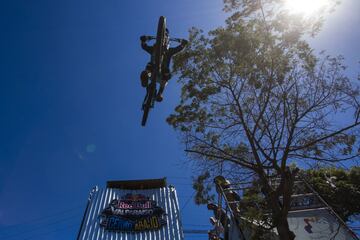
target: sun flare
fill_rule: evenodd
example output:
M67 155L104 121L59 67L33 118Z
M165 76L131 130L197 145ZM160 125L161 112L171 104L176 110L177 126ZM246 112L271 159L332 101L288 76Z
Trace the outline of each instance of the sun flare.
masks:
M329 0L286 0L285 3L285 8L288 10L292 13L308 15L316 14L315 13L320 10L327 5Z

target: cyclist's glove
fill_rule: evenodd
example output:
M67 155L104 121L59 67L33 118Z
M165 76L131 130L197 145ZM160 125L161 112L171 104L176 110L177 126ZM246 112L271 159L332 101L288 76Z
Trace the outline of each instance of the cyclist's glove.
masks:
M144 35L140 37L140 39L142 42L146 42L148 38Z
M183 44L184 46L188 44L188 41L186 39L182 39L181 42L182 46Z

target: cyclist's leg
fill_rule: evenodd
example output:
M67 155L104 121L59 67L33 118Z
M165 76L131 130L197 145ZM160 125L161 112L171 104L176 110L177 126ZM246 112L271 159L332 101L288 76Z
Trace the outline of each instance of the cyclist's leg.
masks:
M164 90L165 86L165 84L161 84L159 88L159 90L156 97L156 101L161 102L163 100L163 96L162 94Z
M141 82L141 84L143 87L147 87L148 85L148 81L151 76L152 66L152 65L150 61L146 66L145 70L143 71L142 72L140 76Z
M167 85L168 81L171 77L171 76L170 72L168 68L164 68L164 69L163 73L162 78L159 89L156 100L159 102L161 102L163 100L163 96L162 94L166 85Z
M166 69L165 67L162 75L162 80L168 82L171 78L172 76L170 72L169 68L166 67Z

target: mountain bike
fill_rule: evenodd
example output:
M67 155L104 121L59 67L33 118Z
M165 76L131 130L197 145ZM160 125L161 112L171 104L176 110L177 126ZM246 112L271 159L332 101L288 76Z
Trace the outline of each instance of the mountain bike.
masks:
M161 69L163 58L163 53L166 48L166 38L165 34L166 26L166 18L162 16L159 18L156 38L156 42L154 50L154 56L152 60L152 71L150 80L150 84L147 87L146 95L145 96L142 107L143 113L142 122L142 126L145 126L150 109L154 107L155 100L157 91L156 86L157 79L161 79Z
M142 126L145 126L148 116L150 109L154 107L155 102L157 94L156 82L162 82L162 68L165 55L168 45L170 41L178 42L180 43L183 39L175 38L170 38L166 33L166 19L163 15L159 19L158 24L157 33L156 37L149 37L149 40L155 40L154 51L151 61L152 65L151 77L150 78L150 83L147 87L146 95L143 101L142 107L143 113L142 122Z

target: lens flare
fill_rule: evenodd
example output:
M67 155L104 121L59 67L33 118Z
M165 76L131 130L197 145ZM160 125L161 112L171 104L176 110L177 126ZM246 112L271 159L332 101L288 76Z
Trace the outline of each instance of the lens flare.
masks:
M299 14L310 15L315 13L320 10L327 5L329 0L286 0L285 3L285 7L288 11L292 13Z

